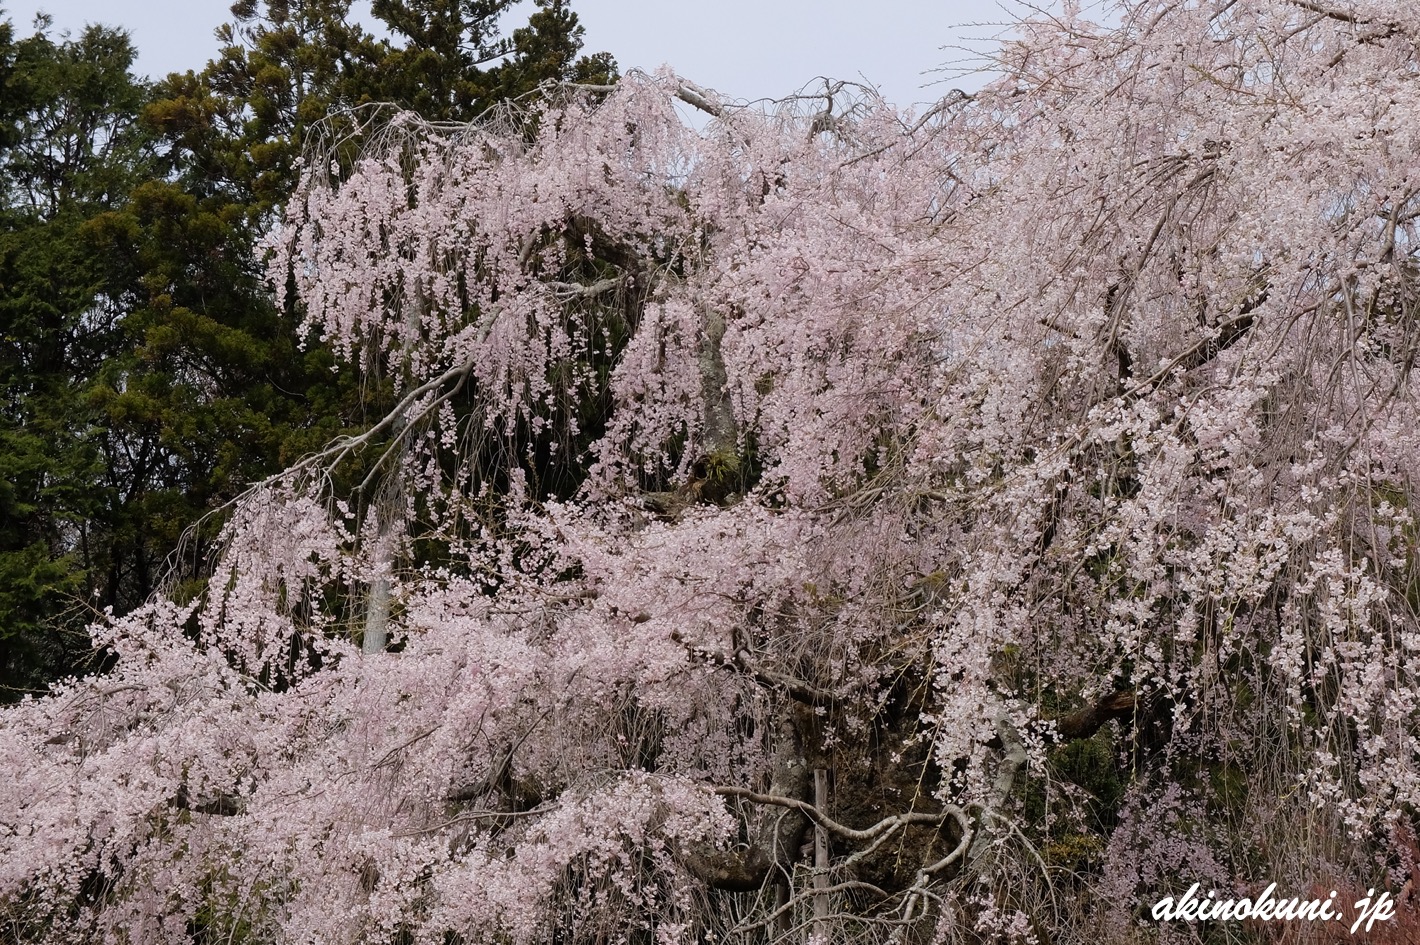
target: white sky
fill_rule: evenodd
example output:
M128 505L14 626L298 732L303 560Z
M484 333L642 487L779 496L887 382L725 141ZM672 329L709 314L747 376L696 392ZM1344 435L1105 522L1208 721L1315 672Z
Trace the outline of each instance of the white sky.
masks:
M986 50L1016 7L1008 0L731 0L569 0L586 30L586 52L611 51L624 71L635 66L650 71L667 62L683 77L737 98L781 97L823 75L875 84L889 101L902 105L934 101L952 87L978 88L981 78L951 76L946 83L925 89L926 84L943 80L942 66L963 65L970 53L949 47L965 43ZM54 16L54 31L79 30L87 21L122 26L131 32L139 51L138 72L153 75L202 67L218 48L212 30L229 19L230 0L0 0L19 36L28 35L34 15L40 9ZM526 20L525 12L512 16L508 30Z

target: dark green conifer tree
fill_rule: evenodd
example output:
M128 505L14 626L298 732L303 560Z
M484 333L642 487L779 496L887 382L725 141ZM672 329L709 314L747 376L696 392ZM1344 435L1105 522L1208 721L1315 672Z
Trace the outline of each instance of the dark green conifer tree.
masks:
M382 412L392 388L356 383L333 371L335 356L316 341L298 336L299 313L278 311L264 282L261 244L292 187L308 128L344 109L384 100L439 120L470 120L503 97L523 94L547 80L613 81L616 67L606 55L578 58L582 29L561 0L542 0L529 23L504 39L498 27L512 0L376 0L375 9L391 36L378 39L351 19L348 0L239 0L218 35L223 49L202 70L173 74L149 87L131 74L134 50L122 31L92 27L78 39L55 42L44 33L16 42L10 24L0 25L0 156L5 172L0 228L0 700L12 699L74 669L90 657L83 628L97 608L132 609L164 583L180 597L200 593L205 555L220 526L220 509L246 487Z
M95 221L122 208L135 184L154 173L157 156L137 120L147 88L130 73L135 53L124 33L92 25L76 38L54 41L45 29L19 41L8 22L0 26L0 173L4 188L0 195L0 655L0 698L73 670L88 647L81 629L96 607L111 602L104 585L132 579L115 542L117 517L134 496L124 485L138 481L155 457L143 441L117 442L108 436L94 403L96 380L124 343L123 315L107 286Z

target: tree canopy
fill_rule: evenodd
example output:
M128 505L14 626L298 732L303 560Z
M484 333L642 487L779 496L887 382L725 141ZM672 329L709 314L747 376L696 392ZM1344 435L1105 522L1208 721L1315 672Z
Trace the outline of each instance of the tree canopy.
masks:
M0 635L5 654L0 664L5 684L43 688L47 671L69 667L87 647L83 627L95 615L88 592L107 561L103 538L116 497L114 481L104 473L144 462L135 456L118 457L99 428L90 396L122 334L114 299L107 291L98 222L122 206L130 189L157 169L157 157L137 123L146 89L129 73L135 53L123 33L90 26L79 37L56 43L43 32L17 42L8 23L0 27L0 74L5 114L0 115L0 166L4 175L0 200L0 510Z
M464 125L371 108L312 130L282 224L270 234L272 285L356 377L388 385L390 410L241 496L203 592L95 624L113 667L0 711L0 753L18 774L0 783L0 915L16 941L661 942L1169 942L1279 937L1295 929L1156 923L1147 907L1193 883L1256 897L1269 882L1304 897L1412 884L1417 854L1420 534L1414 518L1416 249L1420 16L1376 0L1337 7L1311 0L1135 0L1106 29L1071 9L1025 19L999 52L1000 79L913 117L843 83L771 108L736 106L672 73L562 86ZM1376 934L1407 942L1418 926L1408 911ZM711 113L700 131L680 118L678 102Z
M5 385L5 411L0 420L0 634L0 699L8 701L94 664L84 626L107 608L122 615L150 598L165 575L184 599L200 591L205 573L198 563L216 536L225 505L242 490L384 409L385 386L333 375L330 349L304 343L296 317L286 317L270 302L259 245L296 183L296 166L308 125L369 101L395 102L435 119L471 118L506 96L524 95L543 81L613 81L616 68L606 56L578 58L582 28L564 4L547 0L509 40L499 38L499 22L512 0L472 4L413 1L380 5L392 35L379 41L350 19L348 1L236 3L218 58L201 69L147 84L131 74L135 50L122 32L94 26L75 39L54 40L47 27L18 42L7 22L0 47L5 114L0 115L0 160L6 172L0 251L0 382ZM417 53L422 70L459 91L438 94L406 61ZM461 44L483 44L499 61L469 60ZM445 44L426 46L425 23L436 21Z

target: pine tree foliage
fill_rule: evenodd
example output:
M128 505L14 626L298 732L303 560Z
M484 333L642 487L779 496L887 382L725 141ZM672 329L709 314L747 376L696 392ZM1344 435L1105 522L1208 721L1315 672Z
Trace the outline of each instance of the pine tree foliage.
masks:
M0 31L0 70L6 109L0 154L4 190L0 195L0 456L0 640L4 640L3 679L6 686L43 687L47 674L72 668L87 649L83 626L96 615L89 591L98 585L92 576L109 562L104 536L112 524L118 492L105 472L136 461L108 438L89 399L106 358L122 344L114 298L107 294L95 220L122 208L129 188L156 168L156 156L138 126L137 114L147 90L130 73L135 51L122 33L90 26L78 38L55 42L44 31L16 42L7 23Z
M0 699L35 690L94 659L81 628L104 608L123 614L149 599L164 578L184 599L200 591L206 575L200 562L218 533L224 506L247 487L385 409L389 383L331 376L335 358L320 344L310 345L271 303L258 243L293 188L306 127L332 113L373 100L427 109L430 118L472 117L499 98L577 75L610 82L616 71L604 59L578 61L581 32L571 11L537 12L511 43L498 39L499 20L510 3L433 5L419 1L392 7L392 38L378 41L350 20L348 2L237 3L219 57L199 73L173 74L150 88L130 75L134 49L120 32L95 28L73 41L55 42L44 33L16 43L7 23L4 44L5 230L0 234L7 390L5 519L11 523L0 549L0 636L7 640ZM436 101L404 70L430 19L449 32L447 44L420 51L423 72L461 91ZM463 42L496 47L503 60L491 64L462 55Z

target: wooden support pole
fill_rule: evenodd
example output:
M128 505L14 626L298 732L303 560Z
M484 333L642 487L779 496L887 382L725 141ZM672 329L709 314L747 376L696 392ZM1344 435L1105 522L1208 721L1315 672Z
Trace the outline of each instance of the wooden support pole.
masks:
M820 825L815 825L814 858L815 871L813 882L816 890L825 890L828 886L829 850L827 829ZM814 912L813 935L821 941L826 939L828 932L826 919L829 914L829 898L826 892L816 891L814 897ZM828 802L828 771L823 768L816 768L814 772L814 806L820 811L826 811Z
M779 913L774 923L774 941L777 942L792 930L792 912L784 908L789 904L791 893L791 888L789 879L781 873L776 879L775 912Z

